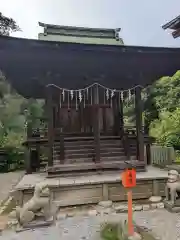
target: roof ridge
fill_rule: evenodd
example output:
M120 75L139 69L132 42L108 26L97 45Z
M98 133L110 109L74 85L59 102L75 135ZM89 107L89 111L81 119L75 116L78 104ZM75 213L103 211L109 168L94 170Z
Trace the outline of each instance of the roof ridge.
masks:
M47 24L40 22L38 22L39 26L44 27L50 27L58 29L69 29L73 30L74 29L83 30L98 31L110 32L114 31L112 32L116 31L120 32L121 30L121 28L99 28L85 27L69 26L59 25L51 24Z

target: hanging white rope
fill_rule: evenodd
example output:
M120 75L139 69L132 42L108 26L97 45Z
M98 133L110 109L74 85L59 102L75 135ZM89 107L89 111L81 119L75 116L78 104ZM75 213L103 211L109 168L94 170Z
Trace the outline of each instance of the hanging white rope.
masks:
M73 101L75 95L76 109L78 109L78 104L82 102L84 97L84 108L85 106L85 99L89 100L89 93L90 91L90 96L91 104L92 106L92 89L95 85L97 88L97 96L99 99L99 91L98 89L100 88L104 90L104 97L105 97L107 102L109 102L109 99L112 106L112 99L117 93L117 96L121 98L121 101L124 101L126 99L130 102L132 98L132 96L136 88L139 87L142 89L144 88L140 85L138 85L129 89L123 90L112 89L104 86L98 83L93 83L87 87L79 89L72 89L62 88L54 84L48 84L47 87L54 87L59 89L61 93L60 98L60 108L66 97L68 101L68 105L70 104L69 102L70 100ZM62 94L62 98L61 96Z
M142 90L144 87L140 85L135 85L137 86L128 89L122 90L118 90L109 88L102 85L98 83L94 83L92 84L87 87L79 89L72 89L62 88L54 84L49 84L45 87L52 87L50 86L60 89L62 91L70 92L71 91L76 92L83 91L87 91L88 93L88 89L89 89L95 86L98 86L106 90L108 90L108 92L113 92L111 91L118 92L126 92L135 90L138 87L140 87Z

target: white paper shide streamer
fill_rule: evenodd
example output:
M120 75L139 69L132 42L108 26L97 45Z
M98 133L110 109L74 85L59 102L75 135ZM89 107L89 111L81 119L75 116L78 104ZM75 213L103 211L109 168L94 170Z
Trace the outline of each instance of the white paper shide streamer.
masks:
M60 107L62 106L62 102L68 101L68 105L70 105L70 101L71 103L75 102L76 108L77 110L80 103L81 104L83 102L85 108L86 102L90 102L91 106L92 104L92 99L93 89L96 85L97 89L98 102L100 102L99 98L100 94L99 89L103 89L104 93L104 104L110 104L112 107L112 99L116 96L118 97L119 101L124 102L124 101L129 102L131 101L136 88L138 87L143 88L142 86L136 86L130 89L124 90L111 89L104 86L98 83L95 83L83 89L69 89L61 88L53 84L49 84L48 86L51 86L57 88L61 91L60 102ZM147 99L147 94L148 93L144 92L142 94L143 99Z

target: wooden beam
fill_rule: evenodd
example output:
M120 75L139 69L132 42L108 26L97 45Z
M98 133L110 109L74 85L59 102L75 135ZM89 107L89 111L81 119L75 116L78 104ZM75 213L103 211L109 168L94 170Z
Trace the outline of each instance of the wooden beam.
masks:
M139 87L138 86L135 90L135 105L136 119L136 123L137 141L137 159L140 161L145 161L144 158L144 135L142 129L142 116L143 108L141 96L141 88Z
M92 115L93 119L93 125L94 141L95 157L95 162L100 162L100 135L99 118L99 102L98 89L98 85L95 85L93 88L93 117Z
M53 106L52 93L52 89L49 85L49 87L46 87L46 91L47 105L48 128L48 166L53 166L53 150L54 138L54 134L53 117Z

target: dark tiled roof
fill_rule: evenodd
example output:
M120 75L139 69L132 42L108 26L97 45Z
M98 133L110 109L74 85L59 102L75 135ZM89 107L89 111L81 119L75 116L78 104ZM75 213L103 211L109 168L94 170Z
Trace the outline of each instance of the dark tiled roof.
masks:
M23 39L8 37L0 37L0 68L5 74L14 87L21 94L26 97L31 97L40 98L44 96L44 86L49 83L55 84L61 87L65 87L71 89L76 89L90 85L94 82L98 82L103 85L114 89L127 89L139 84L145 86L158 79L159 77L173 74L180 69L180 48L163 48L123 46L99 45L68 43Z

